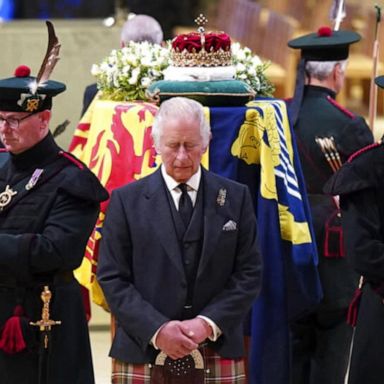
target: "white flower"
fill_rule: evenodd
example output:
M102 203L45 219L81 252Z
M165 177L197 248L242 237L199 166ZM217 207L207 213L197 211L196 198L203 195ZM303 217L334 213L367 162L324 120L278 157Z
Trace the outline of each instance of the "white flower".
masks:
M148 77L143 77L141 80L141 85L146 88L150 85L151 81L152 80Z
M145 92L148 86L154 81L161 80L163 77L162 72L168 65L169 50L158 45L154 45L147 42L138 43L132 42L127 46L118 50L114 50L98 65L92 65L91 73L96 77L98 87L102 92L102 98L120 101L141 99L145 100L146 96Z
M150 69L148 72L148 75L149 73L150 77L156 78L160 77L158 78L162 77L162 72L161 74L158 70L154 69Z
M120 83L118 78L117 76L113 76L113 85L115 88L119 88L120 87Z
M138 82L138 78L140 73L140 68L135 68L132 70L131 77L128 82L129 82L129 84L133 85L137 83Z
M141 60L141 64L144 66L150 67L153 60L151 56L144 56Z
M99 66L95 64L93 64L91 68L91 73L93 76L97 76L101 71Z
M240 50L237 51L236 57L238 61L244 61L246 58L246 53L245 51L240 49Z
M251 77L255 77L256 75L256 69L253 67L248 67L247 70L247 75Z
M255 66L263 65L262 64L262 62L260 58L258 58L260 57L256 55L252 57L251 62L252 60L252 65Z
M266 78L265 73L266 68L269 66L269 63L263 63L257 55L254 55L250 49L246 47L241 47L240 43L233 43L231 47L232 59L236 72L236 78L244 81L250 85L257 93L258 95L267 96L272 96L274 91L274 87L270 81Z
M236 71L237 73L246 71L246 67L243 63L239 62L238 64L237 62L235 69L236 67Z

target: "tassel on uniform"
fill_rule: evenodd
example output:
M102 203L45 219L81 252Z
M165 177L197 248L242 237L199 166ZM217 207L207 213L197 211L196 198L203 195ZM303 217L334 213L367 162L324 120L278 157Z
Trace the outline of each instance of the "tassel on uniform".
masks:
M352 325L350 326L355 327L357 323L357 320L360 303L362 294L362 288L364 283L363 278L361 275L358 288L355 291L351 302L349 305L347 316L347 324Z
M0 349L9 354L14 354L23 351L26 347L26 342L25 342L22 330L22 325L21 323L24 312L21 305L17 305L14 310L13 316L8 319L5 324L2 330L0 341Z

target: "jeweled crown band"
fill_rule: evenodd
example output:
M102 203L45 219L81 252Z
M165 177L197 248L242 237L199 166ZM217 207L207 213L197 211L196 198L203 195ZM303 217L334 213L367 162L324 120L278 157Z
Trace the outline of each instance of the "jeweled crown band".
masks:
M171 53L171 59L174 66L183 67L190 67L197 66L204 67L227 66L232 65L231 56L231 51L225 51L221 49L217 51L211 52L207 52L204 49L198 52L188 52L186 49L181 52L173 51Z

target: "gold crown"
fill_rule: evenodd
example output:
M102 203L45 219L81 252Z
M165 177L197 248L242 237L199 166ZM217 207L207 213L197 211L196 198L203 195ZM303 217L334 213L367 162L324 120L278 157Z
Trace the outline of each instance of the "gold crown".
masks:
M196 66L205 67L227 66L231 65L231 51L225 51L221 50L214 52L206 52L204 49L199 52L189 52L185 50L181 52L171 51L171 58L174 66L179 67L192 67Z
M223 32L214 33L214 32L205 33L204 25L209 21L201 14L195 21L198 25L198 32L194 32L180 35L174 38L172 42L171 59L174 66L181 67L189 67L200 66L204 67L227 66L232 65L231 56L231 41L229 35Z

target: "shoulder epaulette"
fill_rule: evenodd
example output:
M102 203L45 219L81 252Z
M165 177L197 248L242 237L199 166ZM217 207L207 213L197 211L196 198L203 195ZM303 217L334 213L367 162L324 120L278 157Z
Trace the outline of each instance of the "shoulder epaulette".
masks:
M330 96L327 96L327 100L334 106L342 112L347 116L351 118L354 118L355 116L353 113L341 105L335 100Z
M358 150L351 155L350 156L347 161L348 162L350 163L351 162L358 157L364 153L368 152L370 150L379 146L383 144L383 142L381 141L379 142L373 143L366 146Z
M64 157L70 161L78 167L78 168L83 169L84 169L84 166L75 156L68 152L62 151L61 152L60 150L59 155Z

